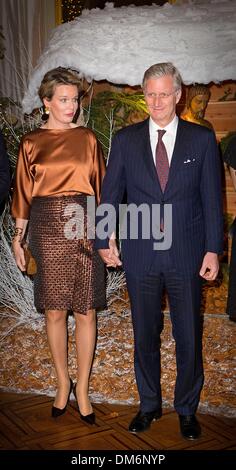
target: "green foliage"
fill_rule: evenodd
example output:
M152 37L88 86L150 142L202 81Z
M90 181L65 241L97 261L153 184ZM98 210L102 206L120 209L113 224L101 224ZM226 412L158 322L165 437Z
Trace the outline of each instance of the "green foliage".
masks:
M230 213L225 213L224 216L224 229L225 229L224 231L228 233L229 229L233 222L234 218L234 216Z
M220 143L220 147L222 154L223 156L224 154L226 149L229 143L233 136L234 137L236 135L236 131L231 131L233 132L229 132L226 136L221 139Z
M144 98L142 93L138 92L132 94L121 92L105 91L97 94L92 100L90 107L83 110L89 114L88 127L93 129L102 145L105 156L106 158L109 151L112 134L121 128L127 126L136 120L140 120L147 116L147 111Z

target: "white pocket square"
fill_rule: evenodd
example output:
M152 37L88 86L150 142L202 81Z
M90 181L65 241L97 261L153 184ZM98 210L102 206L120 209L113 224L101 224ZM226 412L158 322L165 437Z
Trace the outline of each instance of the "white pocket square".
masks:
M195 162L196 159L194 158L187 158L184 162L184 164L186 164L190 163Z

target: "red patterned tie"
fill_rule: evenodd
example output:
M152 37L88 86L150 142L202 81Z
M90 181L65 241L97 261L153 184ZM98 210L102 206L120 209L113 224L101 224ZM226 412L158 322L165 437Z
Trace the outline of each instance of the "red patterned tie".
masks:
M169 163L166 148L162 140L162 138L166 131L164 130L160 130L159 128L158 133L158 140L156 148L156 167L157 173L162 191L163 193L164 191L168 180L169 170Z

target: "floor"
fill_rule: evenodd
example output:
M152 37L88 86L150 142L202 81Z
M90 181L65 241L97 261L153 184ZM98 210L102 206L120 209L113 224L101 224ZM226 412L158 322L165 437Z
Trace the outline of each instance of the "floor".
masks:
M1 429L0 450L78 450L83 451L106 450L121 451L161 450L165 451L172 450L228 450L236 451L236 419L202 414L197 415L202 427L202 435L197 441L188 441L183 439L179 431L178 418L175 412L169 408L165 410L162 418L152 424L149 430L138 435L130 434L127 430L130 421L137 411L137 406L95 404L94 409L96 416L96 424L92 426L85 423L79 417L75 401L71 401L65 414L57 419L51 418L52 397L37 395L18 394L0 391L0 425Z

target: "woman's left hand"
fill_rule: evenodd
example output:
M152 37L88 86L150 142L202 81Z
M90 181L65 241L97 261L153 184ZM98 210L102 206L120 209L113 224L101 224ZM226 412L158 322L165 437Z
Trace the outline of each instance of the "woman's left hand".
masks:
M12 245L12 247L13 251L17 266L18 266L21 271L26 271L25 262L24 250L23 249L20 242L17 240L13 240Z

